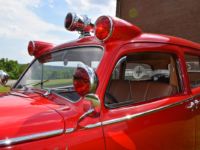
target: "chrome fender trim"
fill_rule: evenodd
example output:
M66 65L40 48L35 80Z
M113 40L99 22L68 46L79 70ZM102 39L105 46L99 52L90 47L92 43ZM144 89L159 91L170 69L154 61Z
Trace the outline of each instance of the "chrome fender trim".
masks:
M26 142L34 141L35 140L47 138L59 135L60 135L65 131L62 129L57 129L59 130L54 130L45 132L37 133L24 136L17 137L11 138L5 138L7 139L0 140L0 147L6 146L10 146L12 145L21 143Z

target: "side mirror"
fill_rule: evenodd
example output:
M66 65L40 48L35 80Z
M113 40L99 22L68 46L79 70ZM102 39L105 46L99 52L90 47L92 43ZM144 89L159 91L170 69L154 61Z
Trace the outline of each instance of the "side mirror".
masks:
M0 84L4 86L5 86L8 81L9 77L9 75L5 72L1 70L0 73Z
M87 117L98 118L100 116L101 106L99 98L96 94L87 94L84 98L85 102L88 102L86 108L87 106L87 109L85 113L81 116L80 117L77 123L77 125L76 129L81 128L85 128L80 125L81 121L85 119Z
M75 130L82 128L84 128L85 127L81 125L81 122L87 117L97 118L99 117L101 108L99 107L101 106L100 101L97 95L95 94L94 94L98 84L98 80L94 70L88 66L83 64L80 64L77 68L74 74L73 78L73 82L75 90L78 94L82 96L85 103L84 104L83 108L85 112L85 113L82 114L77 122L77 124Z
M90 93L94 93L97 87L98 82L97 77L94 70L88 66L83 64L80 64L75 71L73 77L73 83L75 90L79 95L84 96Z

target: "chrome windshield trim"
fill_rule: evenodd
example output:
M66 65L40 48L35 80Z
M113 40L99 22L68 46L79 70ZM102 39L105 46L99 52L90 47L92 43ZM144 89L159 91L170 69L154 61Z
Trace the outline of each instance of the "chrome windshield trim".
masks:
M37 133L29 135L23 136L12 138L7 138L3 140L0 140L0 147L7 146L8 146L21 143L25 142L29 142L35 140L46 138L47 138L59 135L63 133L65 131L62 129L57 129L59 130L54 130L45 132Z

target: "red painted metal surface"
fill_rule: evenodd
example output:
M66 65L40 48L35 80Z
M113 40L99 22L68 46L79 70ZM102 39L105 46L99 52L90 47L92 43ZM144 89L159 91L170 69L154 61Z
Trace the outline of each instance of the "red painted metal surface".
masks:
M157 150L164 149L169 150L185 149L189 150L199 149L200 141L200 120L200 108L194 111L191 111L185 108L193 99L188 99L193 96L200 94L199 88L191 92L185 65L183 52L190 48L197 49L193 52L199 54L200 46L199 44L173 37L162 35L137 33L134 37L132 30L139 32L134 25L132 28L128 23L116 19L113 37L105 43L99 41L94 37L85 37L72 42L66 43L44 51L37 55L37 58L47 52L53 52L60 49L89 45L98 45L104 47L104 54L102 59L96 72L99 80L99 84L97 88L96 93L99 97L101 101L101 116L97 118L86 117L80 125L84 126L120 118L125 116L137 114L149 111L153 109L161 108L176 103L181 104L160 111L129 120L123 121L118 123L101 126L100 125L90 129L78 129L71 132L65 132L75 128L79 117L85 112L83 99L74 104L59 96L52 94L45 97L30 91L29 93L25 93L18 91L5 95L0 95L0 140L8 138L17 137L59 129L63 129L63 133L53 137L31 141L5 147L0 147L0 149L61 149L78 150L82 149L109 150L119 150L150 149ZM148 52L146 51L165 52L169 52L177 55L182 75L183 93L167 98L160 100L158 99L149 103L145 103L140 105L132 105L116 109L109 109L104 106L104 96L113 68L120 57L126 54L140 52ZM183 101L187 99L189 101ZM185 47L186 49L180 47Z
M157 112L115 124L109 125L103 127L105 136L106 144L107 149L114 149L118 150L125 149L143 149L141 150L150 149L174 149L172 150L181 149L195 149L195 113L185 108L192 101L188 101L180 105ZM182 94L164 99L156 99L155 101L149 102L143 104L135 105L130 105L125 107L113 109L109 109L104 107L102 110L102 121L105 121L123 117L126 116L143 113L152 110L185 100L190 98L188 83L185 76L182 76L183 80L184 90ZM110 62L110 68L114 68L115 64L120 57L130 53L143 52L158 52L173 53L177 55L181 65L181 69L185 74L185 70L183 67L184 63L183 52L179 47L162 43L130 43L132 44L127 44L120 49L116 50L113 58L110 58L114 61ZM113 69L109 69L104 77L105 79L104 85L101 85L104 89L106 89L111 74ZM100 99L104 99L104 94L102 94ZM105 90L102 92L100 93L105 93Z
M47 105L52 103L40 97L19 96L11 95L4 95L6 96L1 96L0 107L0 126L2 130L0 135L0 139L12 138L17 136L21 136L42 132L49 131L57 129L64 129L64 125L62 117L53 110L48 108ZM41 103L38 102L40 101Z

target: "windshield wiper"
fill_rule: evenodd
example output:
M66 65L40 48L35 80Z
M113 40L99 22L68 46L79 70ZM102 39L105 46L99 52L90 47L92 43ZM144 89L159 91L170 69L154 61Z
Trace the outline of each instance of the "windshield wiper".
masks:
M30 88L28 87L27 86L27 85L38 86L36 85L41 85L42 88L43 84L44 83L49 81L49 79L48 79L46 80L45 80L38 82L31 83L20 85L22 87L24 91L26 91ZM48 89L42 89L46 91L45 93L40 92L36 91L33 92L40 94L44 96L45 96L49 95L47 94L50 93Z
M34 83L36 82L32 83L30 83L21 85L22 87L26 87L28 85L36 86L39 85L43 85L43 83L50 81L48 80L49 79L38 82Z
M50 81L47 79L48 80L44 80L35 84L32 85L34 86L41 85L42 88L43 84L44 83Z
M25 91L26 91L30 88L28 88L27 85L38 86L36 85L41 85L42 88L43 84L44 83L49 81L49 79L45 80L42 80L44 81L30 83L17 86L19 87L17 88L21 88Z

